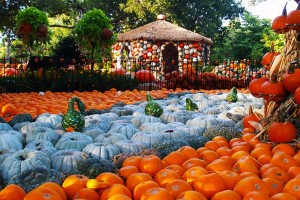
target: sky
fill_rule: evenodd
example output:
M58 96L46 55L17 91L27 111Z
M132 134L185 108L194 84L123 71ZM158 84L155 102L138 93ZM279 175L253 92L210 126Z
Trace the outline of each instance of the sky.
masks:
M268 19L272 20L276 17L281 15L284 7L285 3L288 2L287 7L287 13L297 8L297 3L293 0L267 0L264 2L260 3L256 6L255 7L251 6L248 6L248 1L250 0L242 0L243 4L246 8L249 11L254 15L255 15L259 16L259 18L263 19Z

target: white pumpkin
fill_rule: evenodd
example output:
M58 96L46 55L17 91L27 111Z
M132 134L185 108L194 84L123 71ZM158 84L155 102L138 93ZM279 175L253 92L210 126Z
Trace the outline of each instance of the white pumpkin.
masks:
M37 139L39 140L35 140L27 144L24 148L25 149L40 151L44 153L50 157L53 153L57 152L57 150L54 146L53 143L47 140L41 139Z
M149 148L156 142L164 139L162 135L160 133L156 132L149 132L141 131L143 132L138 132L133 135L131 139L133 141L144 143L147 147L148 148Z
M23 145L19 138L17 136L5 131L0 131L0 148L3 149L9 149L18 151L19 150L23 149Z
M109 111L112 113L114 113L118 115L118 116L122 116L126 115L124 116L128 115L132 115L133 111L133 110L127 107L114 107Z
M177 130L186 132L190 134L191 135L199 136L203 136L203 134L206 129L204 128L197 127L195 126L179 126L175 128Z
M79 151L82 151L86 145L87 145L93 142L93 139L89 136L85 135L84 133L76 132L68 132L70 133L65 133L58 141L55 146L56 149L58 150L75 149Z
M2 131L13 130L13 129L9 124L5 123L0 123L0 131Z
M26 134L33 131L38 127L43 127L52 128L52 129L54 128L52 124L49 122L31 122L33 123L29 123L23 126L20 131L21 132L25 134Z
M40 151L34 151L26 149L22 149L8 156L3 162L0 166L0 172L4 183L7 184L12 177L24 171L29 169L40 168L50 168L51 166L51 162L49 157L44 153Z
M0 164L3 163L4 160L10 155L16 152L16 150L12 149L8 149L0 148Z
M130 140L122 140L117 142L116 141L115 146L116 146L120 149L121 153L136 153L146 149L148 147L143 143Z
M5 132L13 135L17 137L24 146L26 143L25 139L25 135L18 131L13 130L9 130L7 131L3 131Z
M55 130L50 128L44 127L38 127L32 131L27 133L26 136L26 142L29 143L35 140L42 139L43 139L50 141L54 146L58 140L59 140L60 136Z
M187 111L181 110L183 111L168 112L164 112L160 117L161 121L166 124L173 122L179 122L186 123L187 120L191 119L191 114Z
M131 139L132 135L139 131L133 124L129 123L122 123L118 124L112 125L110 129L107 133L119 133L125 136L126 136L127 139Z
M188 126L196 126L201 128L205 128L206 129L211 127L214 126L218 125L220 123L218 119L214 117L204 117L200 116L202 117L197 117L193 119L187 121L186 124Z
M173 129L169 128L171 129L165 129L167 130L160 131L160 135L164 138L162 139L168 140L175 139L184 138L190 135L189 134L189 133L186 132L182 130Z
M168 125L161 122L156 122L158 123L145 123L139 127L139 130L145 132L159 132L163 130L168 129L169 127Z
M98 128L93 128L91 129L85 129L84 128L83 133L89 136L93 139L94 139L98 136L102 134L106 134L105 133L102 129Z
M117 114L113 113L105 113L100 115L102 116L100 117L104 117L102 118L108 122L117 120L119 117Z
M66 175L69 175L74 173L74 169L78 166L77 165L80 161L85 160L88 156L84 153L75 149L68 149L64 150L60 150L55 153L50 157L52 169L54 169L61 172Z
M85 122L84 131L90 129L98 128L104 131L105 132L107 132L109 130L110 126L108 122L107 120L106 122L106 120L102 118L103 119L91 118L89 119L85 118Z
M105 133L107 134L102 134L98 136L94 139L94 142L104 143L107 144L114 144L120 140L127 140L127 137L126 136L119 133Z
M97 142L87 145L83 150L83 154L84 153L90 156L98 159L102 158L104 159L111 160L114 156L119 154L121 153L119 149L119 148L112 144Z
M138 129L142 124L147 123L151 123L162 122L161 119L153 116L147 115L140 115L142 116L138 116L134 117L131 121L133 125L134 124Z
M48 122L52 124L55 130L56 129L62 129L61 120L62 122L62 116L57 114L44 113L44 114L39 115L36 120L36 122Z

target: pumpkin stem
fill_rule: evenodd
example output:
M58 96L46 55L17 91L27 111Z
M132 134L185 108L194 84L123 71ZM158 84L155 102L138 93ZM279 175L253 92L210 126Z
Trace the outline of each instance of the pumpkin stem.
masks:
M290 67L289 65L288 73L290 74L294 73L296 68L299 68L299 60L295 60L295 61L290 62Z
M270 78L270 82L275 83L277 82L277 78L278 78L277 74L273 74Z
M272 40L270 47L270 51L268 52L273 53L274 51L274 42Z
M249 106L248 115L252 115L253 113L253 109L251 105Z
M287 8L286 7L288 2L287 1L284 7L282 12L282 16L287 16Z

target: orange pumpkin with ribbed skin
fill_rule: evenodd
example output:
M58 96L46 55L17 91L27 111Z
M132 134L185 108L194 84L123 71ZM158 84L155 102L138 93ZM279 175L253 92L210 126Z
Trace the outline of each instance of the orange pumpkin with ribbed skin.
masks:
M210 173L212 174L203 175L199 176L193 183L193 189L201 193L206 197L208 198L212 198L213 195L226 189L226 185L224 180L223 179L220 175L215 173Z
M290 181L286 183L283 189L283 192L289 193L293 195L298 199L300 199L300 179L291 179Z
M284 86L283 87L283 83L276 80L276 77L275 77L271 80L265 81L261 86L259 92L264 96L262 96L266 101L270 101L281 102L286 98L287 92Z
M53 189L45 187L37 187L29 192L24 198L24 200L62 200L60 194ZM67 199L72 200L74 196L71 197Z
M164 169L160 170L154 177L154 181L161 187L165 187L163 186L165 185L171 181L177 179L181 178L180 177L175 171L168 169Z
M283 85L290 93L294 93L296 89L300 86L300 69L298 68L294 69L292 65L288 71L288 72L283 73L282 76L282 81Z
M60 195L62 200L67 200L67 197L62 187L56 183L52 182L47 182L43 184L38 187L43 187L50 188L54 190Z
M264 193L256 191L254 191L247 193L243 198L243 200L265 200L269 199L269 196L268 196Z
M152 176L153 177L156 173L162 169L163 169L164 166L161 159L158 156L154 155L149 155L145 157L140 161L139 168L140 171L148 174Z
M294 166L298 166L298 164L296 160L290 155L286 153L282 152L276 152L272 157L270 164L272 164L283 169L287 171L292 167Z
M133 200L131 198L123 194L116 194L112 196L107 199L108 200Z
M153 179L149 174L145 173L134 173L132 174L127 178L126 183L126 187L132 192L133 192L136 186L141 183L147 181L153 181Z
M285 169L284 169L280 167L276 166L274 167L273 167L267 170L262 174L261 175L262 178L274 178L282 182L282 183L286 183L291 179L288 173Z
M236 184L242 179L240 175L237 173L230 170L225 170L219 173L219 174L223 179L225 183L227 191L228 190L233 190Z
M219 192L214 195L211 199L212 200L242 200L242 199L239 194L234 191L230 190L226 190Z
M140 200L143 193L149 189L152 188L159 187L159 186L156 182L152 181L144 181L146 182L139 183L135 188L133 192L133 196L135 200Z
M285 33L287 30L286 26L287 20L287 11L286 7L287 3L286 3L283 9L282 14L283 15L278 16L273 20L272 25L272 30L273 30L277 33Z
M76 194L74 198L76 199L80 199L95 200L99 200L101 196L100 195L98 192L92 189L86 188L82 188L84 189L79 190Z
M164 168L164 169L168 169L176 172L180 177L184 174L185 170L181 166L177 165L173 164L175 165L169 165Z
M0 199L3 200L23 200L26 195L26 194L25 190L21 187L17 185L13 184L9 184L11 185L8 185L3 189L0 191Z
M164 188L168 190L174 197L175 200L179 195L180 194L183 192L187 191L192 190L192 186L188 183L185 181L181 179L175 179L171 181L167 184L166 184Z
M124 181L123 180L123 179L114 173L110 172L106 172L99 174L96 178L98 181L103 182L107 182L111 184L111 185L114 184L120 184L125 185Z
M122 167L127 166L134 166L138 168L139 168L139 164L142 159L142 157L140 156L131 156L127 158L126 158L122 164Z
M249 110L247 116L246 114L242 120L242 123L244 128L250 128L254 129L254 126L251 125L250 122L257 122L259 121L255 114L253 112L252 106L249 106Z
M119 170L119 176L123 177L123 178L127 179L129 175L131 175L133 173L138 173L140 172L138 168L134 166L123 166L125 167L121 167Z
M293 141L291 140L296 139L297 133L297 131L293 123L289 122L279 122L273 121L269 127L268 132L268 137L271 142L281 143Z
M86 188L86 184L89 179L89 178L83 175L73 174L75 175L71 175L66 178L63 183L62 186L66 194L67 198L68 199L72 199L76 193L77 192L81 189L84 188Z
M290 25L299 25L300 23L300 4L299 2L297 7L296 10L294 10L288 13L287 18L287 24ZM299 30L299 27L294 27L294 29Z
M157 188L151 188L144 192L141 197L141 200L174 200L174 197L172 195L167 189L163 188L155 187Z
M4 105L1 110L2 116L7 122L11 119L13 118L13 116L17 115L18 111L17 107L9 103L8 103Z
M285 193L281 192L283 193L279 193L272 195L274 196L271 196L269 200L297 200L297 199L294 195L287 193Z
M207 200L207 198L202 194L196 191L190 190L192 191L187 191L180 194L176 200Z
M262 192L268 196L270 194L268 186L259 178L257 177L252 176L241 179L234 188L234 191L238 193L242 198L248 193L254 191Z
M271 196L278 193L282 192L283 188L284 187L283 182L280 181L280 180L273 178L265 178L263 179L262 179L266 184L268 187L270 192L270 196Z
M128 196L130 198L132 198L132 194L129 189L125 186L121 184L113 184L113 185L108 188L107 188L101 192L101 198L98 200L106 200L113 196L117 194L122 194Z
M261 94L259 92L261 85L265 82L269 80L268 78L264 77L260 78L254 79L250 82L249 86L249 90L251 94L255 97L260 98L261 96Z

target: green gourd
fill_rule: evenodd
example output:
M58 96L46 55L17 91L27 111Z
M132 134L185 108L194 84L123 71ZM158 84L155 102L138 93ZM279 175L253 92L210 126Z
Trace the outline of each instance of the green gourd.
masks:
M71 127L76 131L81 132L85 124L85 120L84 116L85 110L84 104L80 99L76 97L72 97L68 104L68 108L67 113L63 116L62 121L62 126L64 130L65 130L70 127ZM74 109L74 105L75 101L77 104L77 108L78 106L79 111L77 111Z
M193 102L190 98L186 98L186 110L191 111L198 110L198 108L197 104Z
M150 94L147 94L146 97L148 103L146 104L145 109L145 113L146 115L150 115L156 117L160 117L163 113L163 108L156 102L155 102Z
M237 91L236 87L233 87L229 93L227 94L226 99L227 102L237 102L238 98Z

